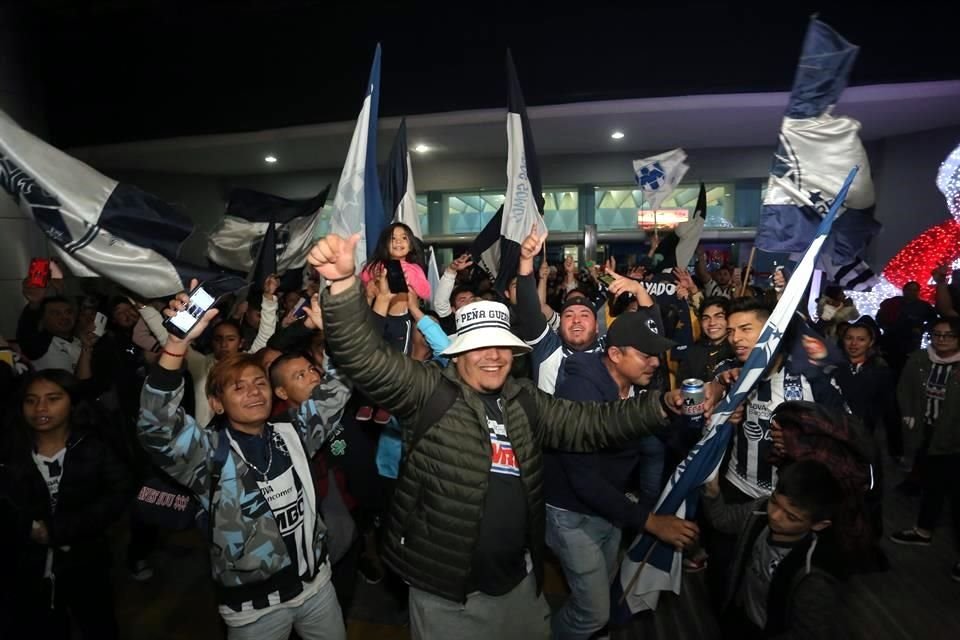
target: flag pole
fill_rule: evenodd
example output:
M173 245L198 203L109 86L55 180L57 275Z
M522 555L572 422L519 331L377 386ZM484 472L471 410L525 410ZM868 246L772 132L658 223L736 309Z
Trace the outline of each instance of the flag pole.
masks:
M634 575L626 587L623 591L619 600L619 604L623 604L625 601L628 595L638 581L644 568L648 565L648 561L651 556L653 551L659 543L659 540L655 538L653 543L648 550L639 564Z
M750 256L749 257L748 264L744 273L744 277L740 287L738 297L742 297L744 295L745 291L752 267L754 261L756 250L756 246L754 245L751 250Z

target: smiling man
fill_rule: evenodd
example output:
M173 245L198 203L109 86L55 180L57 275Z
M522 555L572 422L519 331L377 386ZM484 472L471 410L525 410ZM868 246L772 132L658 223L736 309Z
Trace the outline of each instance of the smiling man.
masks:
M303 640L344 640L345 634L341 611L332 585L325 524L321 516L310 459L337 428L350 390L333 376L322 381L310 370L306 379L287 384L299 406L285 419L271 420L273 390L258 357L240 352L226 355L215 363L206 379L205 392L216 418L206 429L180 407L185 389L181 364L193 343L219 311L211 308L183 339L168 334L160 359L148 376L142 391L137 435L154 463L196 495L208 516L211 569L216 586L219 612L227 627L227 640L280 640L288 637L294 627ZM169 318L190 303L187 293L180 293L164 311Z
M411 637L509 640L547 637L549 609L542 595L544 548L543 448L587 452L622 444L666 427L668 411L677 412L680 402L679 392L651 392L623 402L583 403L559 400L537 391L531 383L508 376L514 355L531 349L510 332L508 307L492 301L473 302L457 310L457 335L443 354L454 362L444 370L434 363L418 362L385 345L369 321L366 306L354 274L354 249L360 234L345 239L332 234L316 243L307 259L330 284L321 302L328 349L341 372L400 421L407 447L386 524L383 559L409 584ZM525 258L540 251L540 246L524 246Z
M734 432L731 454L725 479L740 494L741 502L769 495L776 485L777 476L775 468L769 460L772 451L771 418L774 410L784 401L799 400L813 401L826 406L846 411L846 406L839 388L830 376L824 375L809 379L801 373L791 373L783 353L790 351L790 344L785 344L768 368L765 374L749 394L745 403L745 419ZM734 353L734 358L718 366L718 370L741 367L755 346L772 310L757 298L738 298L731 303L727 315L727 339Z

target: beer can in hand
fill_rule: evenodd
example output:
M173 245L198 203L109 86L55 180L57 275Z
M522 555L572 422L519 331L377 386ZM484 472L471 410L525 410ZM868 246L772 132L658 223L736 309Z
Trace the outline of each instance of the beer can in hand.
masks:
M704 420L705 385L703 380L692 378L682 380L681 391L681 395L683 402L682 413L685 417L687 424L690 428L699 430L703 428Z

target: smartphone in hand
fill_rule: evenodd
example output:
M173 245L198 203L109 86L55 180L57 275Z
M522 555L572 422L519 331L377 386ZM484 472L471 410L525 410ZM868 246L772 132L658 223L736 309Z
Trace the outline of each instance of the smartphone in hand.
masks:
M408 289L403 271L402 266L399 260L389 260L386 265L387 273L387 280L390 291L395 294L403 293L407 293Z
M107 316L101 312L97 312L94 321L93 331L98 337L102 337L105 334L107 326Z
M201 283L189 295L190 300L186 308L172 317L166 318L164 325L167 330L183 340L199 321L205 313L217 303L218 299L209 293Z
M39 289L44 289L48 286L51 275L51 264L49 259L45 258L33 258L30 264L28 274L28 286Z
M298 320L306 317L306 313L305 309L309 302L308 298L304 297L300 297L296 304L294 306L292 310L292 317Z

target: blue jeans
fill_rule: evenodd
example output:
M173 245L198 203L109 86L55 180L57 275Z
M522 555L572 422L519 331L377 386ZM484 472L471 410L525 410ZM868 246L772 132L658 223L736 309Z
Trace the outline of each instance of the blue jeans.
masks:
M546 542L560 560L571 594L562 608L554 614L551 623L554 640L571 640L586 639L606 625L610 612L610 583L616 571L621 530L602 517L562 510L546 505Z
M238 627L228 627L228 640L287 640L293 628L302 640L346 640L346 634L341 611L332 581L328 581L319 591L297 607L279 607L250 624Z

